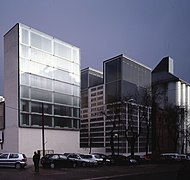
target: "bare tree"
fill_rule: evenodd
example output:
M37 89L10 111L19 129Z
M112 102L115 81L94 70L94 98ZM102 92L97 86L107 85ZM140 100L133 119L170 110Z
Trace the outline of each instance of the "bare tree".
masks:
M133 103L126 101L127 105L128 112L127 125L125 125L125 136L131 148L131 156L134 156L135 148L135 144L140 136L141 136L142 131L145 131L142 133L146 134L146 154L148 154L150 143L150 137L151 123L150 112L152 99L151 98L151 88L149 87L141 89L135 93L137 94L132 95L134 96L130 96L129 95L130 99L133 99ZM145 129L142 129L142 124L144 123L146 127L146 132ZM138 118L138 128L136 124ZM129 99L129 98L125 98L125 99Z
M104 116L105 114L105 116L110 122L112 126L112 127L109 134L110 134L110 142L111 152L113 156L115 154L114 141L114 132L116 128L116 124L114 116L113 119L104 112L102 110L101 112Z

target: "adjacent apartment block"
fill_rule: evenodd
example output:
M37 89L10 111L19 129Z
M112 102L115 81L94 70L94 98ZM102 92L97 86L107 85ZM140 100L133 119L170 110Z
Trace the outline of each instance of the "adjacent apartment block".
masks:
M131 151L130 139L134 138L134 134L138 135L135 140L134 152L138 153L145 152L146 150L147 132L147 128L146 124L148 121L151 126L150 117L150 113L151 111L150 104L143 104L140 101L140 93L145 92L146 89L151 86L151 70L147 67L121 54L121 55L114 57L103 62L104 69L103 80L101 76L99 83L96 83L91 86L86 86L86 90L82 89L81 90L81 147L89 148L90 152L100 151L106 153L130 153ZM86 78L83 78L83 74L89 72L87 68L82 71L81 84L89 83ZM147 151L151 151L150 146L150 133L148 137L149 141L149 145L147 147ZM97 74L93 76L100 77L101 71ZM90 80L94 82L95 77Z
M156 103L154 108L158 109L157 110L154 116L157 117L153 119L155 119L154 128L155 132L154 136L155 140L154 141L158 143L154 145L155 151L159 152L173 152L186 153L190 151L189 143L190 141L189 137L190 131L190 84L181 79L174 74L174 63L172 57L164 57L160 62L154 69L152 72L152 84L154 88L154 94L155 94L154 98Z
M96 149L99 151L102 147L105 147L105 129L104 119L101 113L100 113L104 108L104 90L103 77L103 73L94 69L90 68L86 68L82 70L81 71L81 118L80 139L80 146L83 148L89 148L89 153L91 150L91 148Z
M32 156L34 150L42 150L42 118L44 118L45 132L45 150L48 150L56 152L71 152L79 149L79 135L80 113L80 52L79 48L48 35L25 25L18 23L9 31L4 35L4 86L5 108L5 119L4 140L3 151L14 151L26 153L27 156Z

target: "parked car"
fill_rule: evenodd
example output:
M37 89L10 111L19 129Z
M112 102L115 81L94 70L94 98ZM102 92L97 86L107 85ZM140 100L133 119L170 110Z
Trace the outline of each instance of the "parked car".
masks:
M68 159L65 155L61 154L46 154L45 156L41 158L41 165L44 167L48 167L53 169L54 168L69 167L73 167L75 168L77 164L76 163L75 161Z
M178 161L181 162L185 162L190 160L188 155L186 154L178 154Z
M16 169L20 169L25 167L27 164L27 159L25 154L21 153L3 153L1 154L0 155L0 167L15 167Z
M116 165L130 165L135 164L138 162L136 160L125 157L127 156L121 155L109 155L108 157L110 160L111 164Z
M132 156L130 155L128 156L127 157L127 158L130 164L135 164L133 165L138 164L142 163L142 159L140 155L136 155Z
M92 155L94 155L98 158L104 159L103 160L102 164L105 165L109 165L111 161L110 160L107 156L107 155L100 153L92 153ZM99 164L101 164L100 162Z
M161 154L160 155L160 161L164 163L171 163L179 161L180 159L178 155L178 153L163 153Z
M104 162L103 158L98 155L94 154L91 154L92 158L96 161L97 161L98 165L103 165L104 163Z
M146 163L151 163L153 161L152 156L152 154L148 153L150 154L146 154L141 157L142 162L148 164Z
M98 162L97 161L93 159L92 155L81 154L77 153L69 153L71 154L67 154L67 158L76 162L78 166L84 166L82 167L87 166L93 166L98 165Z

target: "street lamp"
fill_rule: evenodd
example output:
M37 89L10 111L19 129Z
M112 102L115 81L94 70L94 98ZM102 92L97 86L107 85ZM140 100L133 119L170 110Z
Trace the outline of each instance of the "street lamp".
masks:
M45 140L44 129L44 103L42 103L42 125L41 123L42 127L42 144L43 158L45 155L45 145L44 138Z

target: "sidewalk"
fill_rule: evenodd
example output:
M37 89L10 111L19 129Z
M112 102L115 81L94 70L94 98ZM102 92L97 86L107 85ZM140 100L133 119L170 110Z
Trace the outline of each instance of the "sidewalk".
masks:
M27 158L27 166L33 166L33 159L31 158Z

